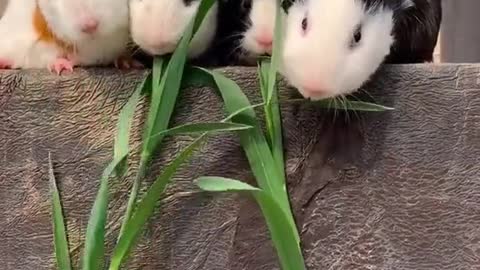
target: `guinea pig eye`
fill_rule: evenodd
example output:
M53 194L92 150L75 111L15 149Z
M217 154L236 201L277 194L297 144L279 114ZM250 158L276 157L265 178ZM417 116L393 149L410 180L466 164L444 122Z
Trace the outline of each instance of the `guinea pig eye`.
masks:
M305 31L307 30L308 25L308 21L306 17L302 20L302 30Z
M189 6L194 2L196 1L194 0L184 0L184 2L185 6Z
M360 24L356 29L353 36L353 43L354 45L360 42L362 37L362 35L361 31L362 33L361 29L362 31Z

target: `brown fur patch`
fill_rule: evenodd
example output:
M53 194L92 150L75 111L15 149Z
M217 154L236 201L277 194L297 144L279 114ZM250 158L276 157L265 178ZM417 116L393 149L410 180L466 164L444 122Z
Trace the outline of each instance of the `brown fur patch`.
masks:
M39 6L37 2L37 4L33 16L33 24L35 32L38 34L38 40L50 43L54 43L56 45L66 53L72 53L74 50L74 46L71 44L58 38L51 30L46 21L44 16L41 11Z

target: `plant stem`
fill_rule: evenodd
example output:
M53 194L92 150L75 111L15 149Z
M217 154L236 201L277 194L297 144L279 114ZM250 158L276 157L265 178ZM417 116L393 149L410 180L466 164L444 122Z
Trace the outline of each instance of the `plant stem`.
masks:
M262 196L256 195L255 197L260 207L265 219L268 228L270 232L270 235L278 256L282 270L305 270L305 264L298 237L298 233L296 228L287 228L285 222L279 222L278 218L281 214L271 207L275 203L272 195L270 200L268 196ZM287 218L291 212L284 211L279 204L280 209L277 211L283 211Z
M123 234L127 224L133 213L134 208L136 203L137 197L142 180L145 176L147 167L147 163L149 162L150 158L146 155L142 155L138 171L134 180L133 186L132 187L124 216L120 230L117 240L118 241L121 237Z

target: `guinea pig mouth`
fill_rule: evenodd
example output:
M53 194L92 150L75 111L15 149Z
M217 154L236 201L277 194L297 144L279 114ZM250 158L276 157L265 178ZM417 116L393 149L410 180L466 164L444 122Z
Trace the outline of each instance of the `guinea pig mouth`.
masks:
M158 44L148 44L140 45L141 49L147 53L153 55L160 56L168 54L173 53L177 46L177 44L175 43L162 43Z
M304 98L305 98L316 101L324 99L330 98L333 97L329 94L324 92L313 92L306 90L299 90Z

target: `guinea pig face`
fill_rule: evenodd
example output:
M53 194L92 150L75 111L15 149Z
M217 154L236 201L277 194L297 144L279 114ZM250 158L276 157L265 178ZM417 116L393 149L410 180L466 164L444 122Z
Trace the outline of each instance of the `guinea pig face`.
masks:
M393 24L393 11L381 5L372 5L366 6L362 0L313 0L309 1L298 1L293 4L288 11L285 37L282 55L282 72L292 85L296 87L304 97L314 99L321 99L350 94L362 86L376 71L389 53L393 42L392 32Z
M39 0L39 5L43 15L52 31L62 40L74 43L88 42L97 37L114 35L120 31L128 34L128 0Z
M170 53L174 51L186 28L196 14L200 4L200 0L130 0L130 29L133 41L142 49L146 52L152 55L162 55ZM209 46L213 39L216 31L216 21L218 9L217 4L214 4L207 14L198 30L192 40L189 55L192 58L197 56L204 52Z
M266 54L271 54L274 33L275 19L275 13L277 2L277 0L240 0L242 3L242 7L247 14L246 25L246 30L241 41L241 46L246 56L255 57Z

